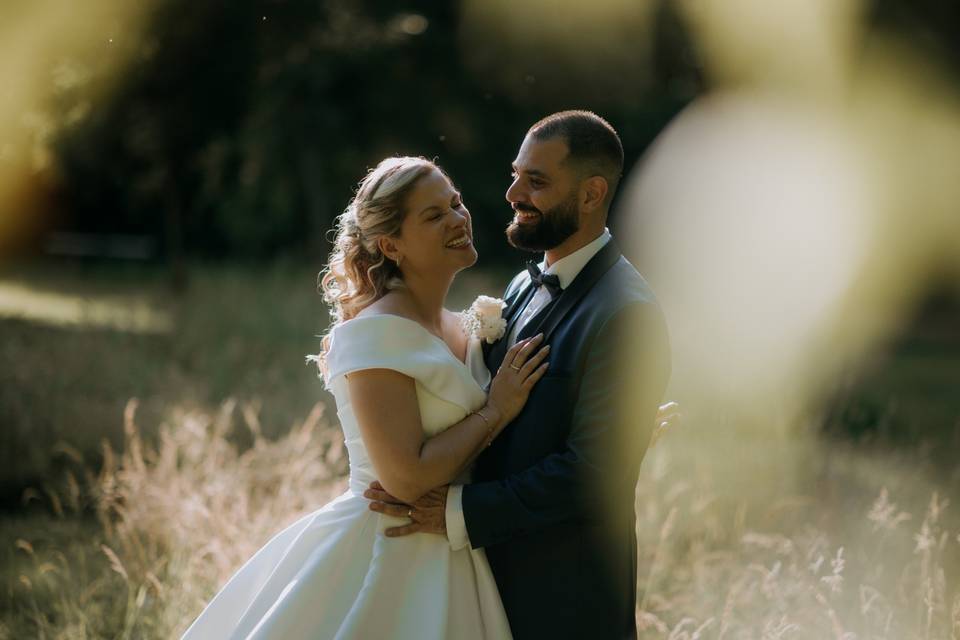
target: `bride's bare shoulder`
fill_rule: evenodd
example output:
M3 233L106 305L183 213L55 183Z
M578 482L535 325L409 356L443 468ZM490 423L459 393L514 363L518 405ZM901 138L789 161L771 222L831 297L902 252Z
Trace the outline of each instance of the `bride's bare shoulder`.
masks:
M355 317L363 317L386 314L400 316L414 321L414 317L409 303L405 297L395 292L389 292L382 297L361 310Z
M451 349L461 357L466 349L468 338L463 329L461 323L461 313L443 309L443 327L444 339L451 345Z
M462 312L451 311L447 309L443 309L443 319L445 327L458 328L460 327L461 318Z

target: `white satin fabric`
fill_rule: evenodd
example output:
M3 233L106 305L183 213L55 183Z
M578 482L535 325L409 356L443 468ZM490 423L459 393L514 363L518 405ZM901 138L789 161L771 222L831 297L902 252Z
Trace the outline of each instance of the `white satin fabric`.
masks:
M385 538L383 530L409 521L371 512L362 493L375 476L353 414L345 374L362 369L389 368L414 378L424 431L428 436L438 434L484 404L488 376L477 339L471 339L466 365L442 341L411 320L392 315L373 315L348 321L334 328L327 358L329 388L334 394L350 460L349 490L323 507L303 517L273 537L223 587L183 636L185 640L238 639L435 639L454 638L485 640L511 637L507 620L483 550L452 550L446 538L429 533L398 538Z

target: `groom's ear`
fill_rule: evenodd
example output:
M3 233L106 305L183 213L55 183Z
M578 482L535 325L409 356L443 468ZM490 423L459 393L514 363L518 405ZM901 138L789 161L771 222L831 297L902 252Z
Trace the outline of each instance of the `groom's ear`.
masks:
M608 185L607 180L603 177L598 175L592 176L584 180L581 185L581 208L584 212L591 213L603 209L608 191Z

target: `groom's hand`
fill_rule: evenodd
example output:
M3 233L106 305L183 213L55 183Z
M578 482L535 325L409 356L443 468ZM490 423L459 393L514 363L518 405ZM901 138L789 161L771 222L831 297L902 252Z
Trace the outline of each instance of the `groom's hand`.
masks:
M669 430L674 430L679 427L682 422L683 415L677 402L671 401L659 406L655 421L655 427L648 448L653 448L662 436Z
M398 537L420 532L433 533L446 536L446 528L445 515L448 486L443 486L432 490L412 504L406 504L385 491L383 487L378 481L374 481L364 493L365 497L372 500L370 506L371 510L397 517L411 519L411 524L386 529L385 534L390 537Z

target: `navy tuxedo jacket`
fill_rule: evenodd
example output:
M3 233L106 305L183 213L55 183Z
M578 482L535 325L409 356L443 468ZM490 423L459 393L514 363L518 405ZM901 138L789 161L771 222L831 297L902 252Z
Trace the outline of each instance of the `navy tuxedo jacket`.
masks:
M656 411L669 378L670 362L666 325L650 288L611 240L561 293L518 333L518 340L542 332L551 348L549 370L533 389L523 411L476 460L472 483L463 488L462 500L465 522L472 547L485 549L515 638L635 638L636 576L635 490L640 464L652 433ZM506 290L506 318L511 325L533 292L525 273L520 273ZM506 338L484 349L488 369L496 373L507 349Z

